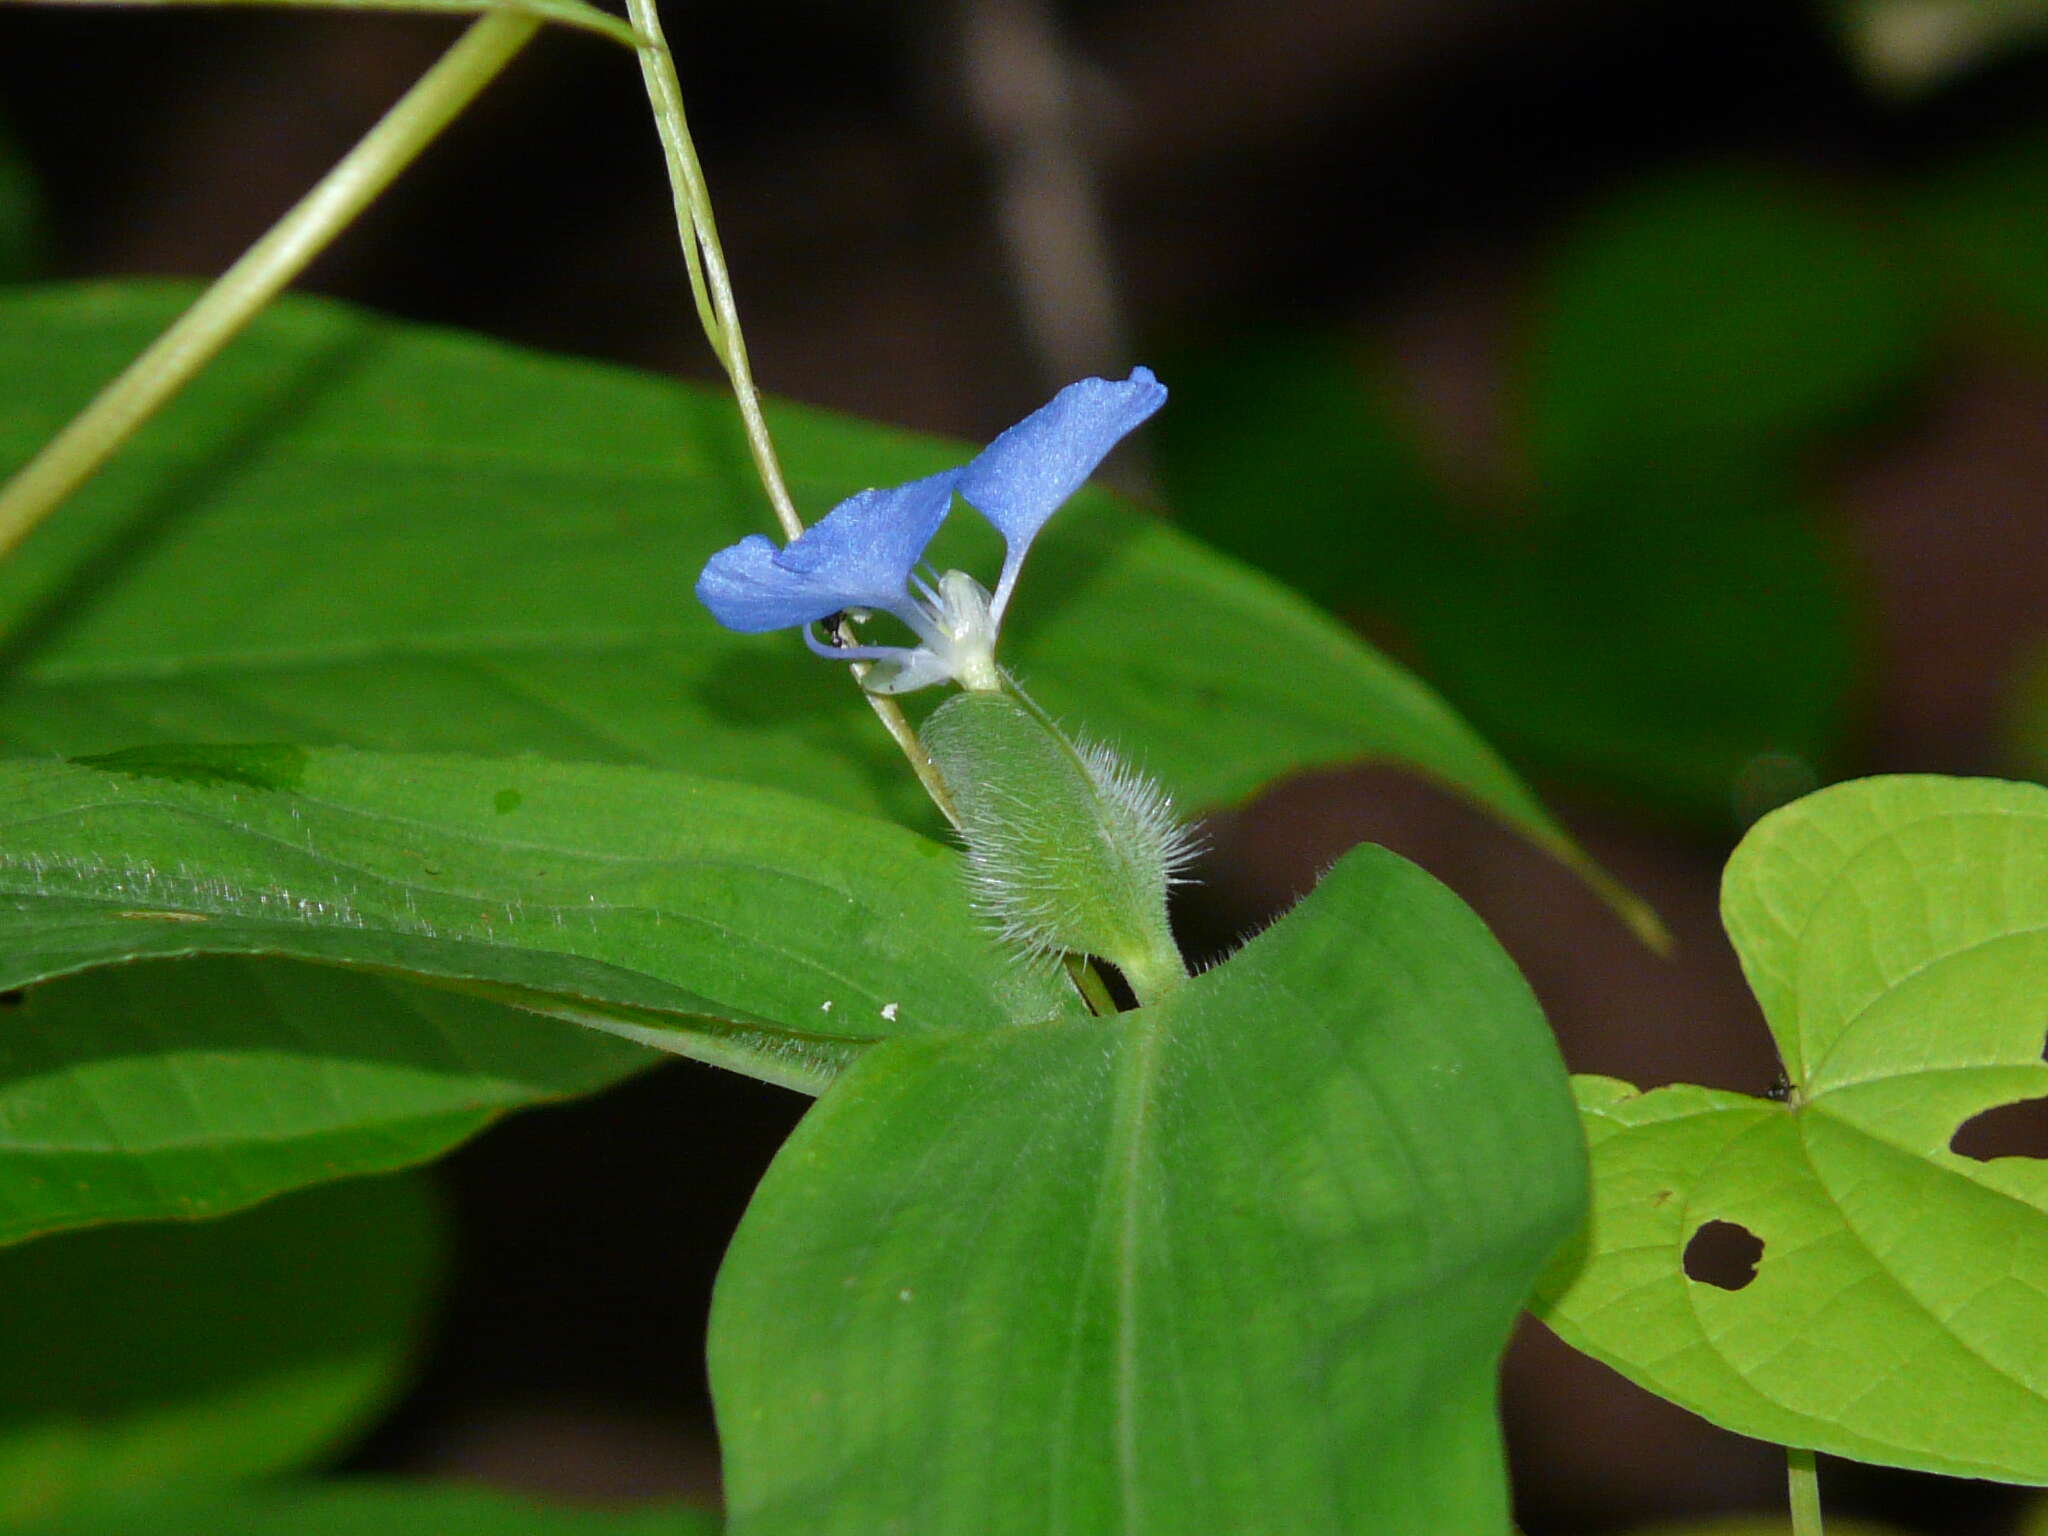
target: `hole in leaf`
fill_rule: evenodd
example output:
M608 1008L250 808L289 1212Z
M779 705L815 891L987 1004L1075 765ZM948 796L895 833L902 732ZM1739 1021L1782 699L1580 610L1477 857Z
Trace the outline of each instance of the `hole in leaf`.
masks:
M1754 1280L1757 1266L1765 1250L1764 1242L1739 1224L1716 1220L1707 1222L1696 1231L1687 1245L1683 1257L1683 1269L1689 1279L1731 1291L1741 1290Z
M25 1002L26 994L23 990L12 990L8 991L0 991L0 1008L20 1007Z
M1955 1154L1980 1162L2005 1157L2048 1158L2048 1098L2034 1098L1991 1108L1965 1121L1953 1135L1948 1148Z

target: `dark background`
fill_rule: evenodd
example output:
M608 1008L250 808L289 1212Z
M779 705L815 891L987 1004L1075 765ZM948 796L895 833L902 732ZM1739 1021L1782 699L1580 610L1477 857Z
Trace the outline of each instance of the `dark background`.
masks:
M1816 9L1774 0L1709 5L1577 0L1095 0L1046 11L1004 0L798 0L774 6L670 5L667 16L763 386L868 416L984 440L1074 372L1189 354L1247 327L1297 326L1386 360L1441 472L1462 484L1513 481L1503 394L1534 265L1569 221L1617 187L1672 166L1731 157L1859 188L1911 175L2038 119L2048 66L2014 54L1908 102L1869 89ZM700 1344L711 1272L750 1189L804 1101L683 1063L587 1104L519 1117L447 1165L461 1223L460 1283L417 1392L354 1464L471 1477L597 1500L716 1489ZM0 111L47 187L58 274L214 274L266 228L447 45L450 26L394 16L8 9L0 15ZM1570 878L1477 816L1394 774L1310 775L1215 823L1203 887L1182 916L1190 948L1212 952L1287 904L1343 846L1371 837L1420 859L1483 910L1545 998L1575 1068L1763 1091L1773 1075L1769 1043L1713 914L1718 868L1740 826L1681 822L1554 775L1543 787L1599 859L1660 907L1681 943L1673 962L1648 956ZM314 270L303 286L405 316L708 378L634 61L607 42L549 33ZM1860 665L1843 770L2014 771L2000 727L2022 658L2048 634L2048 367L1990 335L1949 340L1910 400L1840 443L1822 471L1831 536L1859 582ZM1781 1459L1647 1397L1530 1328L1509 1362L1508 1406L1529 1534L1600 1531L1682 1513L1782 1506ZM1051 26L1072 151L1098 191L1108 265L1031 263L1057 323L1035 328L1002 198L1039 106L1033 21ZM1830 1507L1957 1534L2011 1529L2007 1493L1827 1464ZM1109 274L1114 307L1091 318L1086 285ZM1144 495L1146 467L1134 456L1121 472Z

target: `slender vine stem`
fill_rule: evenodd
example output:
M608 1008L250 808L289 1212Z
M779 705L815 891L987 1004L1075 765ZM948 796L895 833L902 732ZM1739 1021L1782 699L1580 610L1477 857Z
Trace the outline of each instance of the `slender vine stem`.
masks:
M1815 1454L1812 1450L1787 1447L1787 1460L1790 1510L1793 1536L1824 1536Z
M688 126L679 81L654 0L627 0L628 20L643 39L638 51L649 100L668 166L677 221L701 326L731 381L759 477L787 539L795 539L804 529L786 487L752 376L740 322L708 192Z
M626 0L627 18L642 40L638 49L644 81L668 169L677 225L699 322L732 387L757 473L777 522L788 540L801 536L805 526L788 491L751 372L743 331L703 172L691 136L674 61L653 0ZM862 688L862 693L937 808L956 829L961 822L951 792L895 699ZM1066 965L1071 981L1093 1013L1115 1013L1115 1005L1101 976L1085 956L1071 956ZM842 614L828 625L835 643L848 643L848 622ZM866 676L869 663L850 663L857 684Z
M743 331L703 172L690 133L674 59L661 25L655 0L626 0L628 19L643 41L638 50L646 89L667 164L679 233L700 324L732 387L756 470L777 522L787 539L795 540L805 528L788 491L751 372ZM869 705L905 757L928 796L953 825L959 824L951 798L906 716L892 698L863 690ZM866 663L851 664L857 682L868 670Z
M500 12L475 20L452 47L336 166L0 490L0 558L4 558L38 523L98 470L129 437L177 394L249 321L309 264L512 60L543 24L536 18Z

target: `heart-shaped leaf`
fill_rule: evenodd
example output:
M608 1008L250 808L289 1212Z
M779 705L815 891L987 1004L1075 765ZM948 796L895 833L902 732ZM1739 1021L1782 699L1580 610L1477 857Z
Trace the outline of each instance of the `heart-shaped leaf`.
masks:
M2048 1096L2048 789L1999 781L1904 777L1855 781L1803 799L1761 821L1728 863L1722 914L1779 1048L1790 1087L1784 1102L1685 1085L1642 1093L1608 1078L1577 1083L1594 1162L1595 1206L1582 1251L1559 1261L1541 1284L1539 1314L1570 1342L1660 1394L1742 1434L1864 1460L2018 1482L2048 1482L2048 1170L2037 1156L1986 1156L1962 1130L1997 1108Z
M12 751L99 752L158 740L277 741L642 763L764 784L932 826L932 813L841 669L818 662L791 636L737 636L719 629L688 592L709 553L767 524L731 401L717 393L291 299L275 306L169 411L0 567L0 743ZM1105 734L1195 806L1233 800L1294 769L1364 758L1403 763L1469 796L1578 868L1641 922L1488 747L1421 683L1284 589L1101 493L1083 493L1039 538L1007 624L1004 656L1054 713ZM20 463L176 312L187 291L134 283L23 290L0 299L0 465ZM814 517L861 486L899 482L965 461L968 449L793 406L772 416L799 503ZM992 573L993 535L956 516L961 551Z
M173 1489L216 1488L309 1463L366 1426L406 1375L443 1265L438 1209L416 1177L351 1182L299 1193L220 1222L145 1224L60 1236L0 1253L0 1309L11 1345L0 1373L0 1526Z
M1500 1536L1507 1522L1494 1367L1531 1275L1582 1210L1582 1148L1554 1045L1525 983L1476 917L1428 875L1381 849L1350 853L1298 909L1223 965L1150 1007L1110 1018L890 1043L865 1056L812 1110L770 1169L730 1249L715 1299L710 1352L733 1530L743 1536L1079 1532L1431 1532L1438 1536Z
M16 1102L0 1133L22 1138L0 1173L0 1238L110 1217L226 1209L312 1175L325 1158L410 1160L471 1130L495 1108L555 1085L594 1084L627 1067L615 1042L547 1050L529 1073L507 1058L524 1033L482 1002L504 1002L814 1091L864 1044L886 1036L1049 1017L1072 1005L1052 979L1005 958L969 912L953 853L901 829L774 792L644 770L264 748L197 748L126 752L90 765L0 762L0 990L66 976L49 1011L38 987L9 1010L0 1103ZM303 968L213 967L193 975L74 977L97 967L191 955L259 955L318 961L367 973L307 988ZM429 978L458 993L404 988L398 1006L348 1011L397 976ZM208 1097L179 1074L198 1062Z

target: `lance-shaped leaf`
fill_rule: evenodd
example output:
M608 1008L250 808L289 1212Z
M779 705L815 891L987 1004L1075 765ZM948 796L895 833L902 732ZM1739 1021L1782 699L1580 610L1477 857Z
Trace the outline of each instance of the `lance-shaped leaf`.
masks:
M261 6L269 8L397 11L454 16L471 15L500 11L588 31L634 48L640 44L639 34L625 21L581 0L32 0L38 4L60 4L76 6L196 5Z
M2018 1482L2048 1482L2048 1166L1977 1140L1997 1125L1987 1112L2048 1097L2048 789L1996 781L1903 777L1860 781L1823 791L1764 818L1734 854L1723 882L1723 917L1777 1043L1791 1089L1784 1103L1687 1085L1641 1093L1610 1078L1577 1084L1594 1160L1595 1210L1582 1248L1545 1276L1539 1313L1569 1341L1671 1400L1742 1434L1869 1461Z
M269 310L190 391L0 568L0 742L15 750L91 753L157 740L277 740L643 763L744 780L931 825L931 812L845 676L786 637L729 634L687 597L708 554L764 527L761 500L730 398L714 392L368 317L319 300L287 299ZM1289 592L1105 495L1083 491L1045 528L1006 620L1003 656L1057 717L1104 728L1194 807L1232 800L1300 767L1370 758L1408 765L1470 797L1586 873L1626 907L1502 761L1424 685ZM177 311L185 291L121 284L36 290L0 300L0 464L20 463ZM772 417L799 504L816 514L863 486L901 484L966 462L972 450L817 412L782 406ZM1000 542L977 518L956 517L946 531L968 569L994 569Z
M1438 1536L1502 1536L1506 1489L1494 1406L1496 1360L1531 1276L1583 1209L1582 1147L1555 1049L1529 990L1475 915L1418 868L1367 847L1346 857L1301 907L1226 963L1151 1007L1109 1018L887 1044L864 1058L813 1109L770 1169L731 1247L715 1297L711 1350L732 1528L739 1536L1087 1532L1431 1532Z
M273 960L208 957L120 964L0 994L0 1243L89 1223L219 1214L301 1185L422 1163L461 1142L509 1110L597 1090L662 1058L644 1047L503 1005L390 977Z
M436 1204L416 1177L352 1182L300 1193L220 1222L147 1224L65 1235L0 1253L0 1309L11 1345L0 1368L0 1527L173 1490L217 1489L311 1463L366 1427L408 1375L442 1266L442 1233Z
M128 1002L94 1021L74 1001L46 1014L40 987L1 1014L0 1105L14 1100L0 1133L21 1138L0 1167L0 1238L112 1217L224 1209L313 1176L338 1146L361 1167L428 1156L500 1107L565 1079L587 1086L623 1069L616 1044L550 1053L528 1078L507 1057L522 1035L481 1002L504 1002L813 1091L866 1042L885 1036L1043 1018L1069 1006L1053 979L1018 969L972 919L951 852L895 827L768 791L642 770L400 757L287 747L134 751L92 765L0 762L0 990L107 966L193 955L270 955L367 972L299 994L304 975L249 967L132 981L128 973L58 983ZM345 1008L408 975L463 991L404 989L400 1007ZM205 1097L179 1074L201 1057Z

